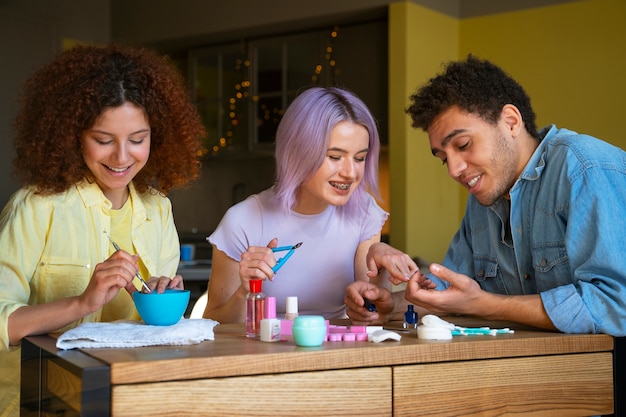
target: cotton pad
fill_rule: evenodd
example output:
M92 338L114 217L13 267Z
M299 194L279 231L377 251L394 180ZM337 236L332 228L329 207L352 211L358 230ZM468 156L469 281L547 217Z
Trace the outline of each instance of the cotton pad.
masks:
M395 332L382 329L384 330L376 330L368 334L368 341L374 342L376 343L381 342L386 340L390 340L401 341L401 335Z

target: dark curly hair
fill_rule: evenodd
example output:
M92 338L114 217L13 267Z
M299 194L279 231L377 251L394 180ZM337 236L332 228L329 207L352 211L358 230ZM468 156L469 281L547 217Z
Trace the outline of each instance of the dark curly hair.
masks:
M453 106L457 106L462 110L479 116L484 120L493 124L497 123L504 105L511 104L517 107L522 116L526 130L535 138L540 139L536 128L535 115L530 103L530 99L522 87L500 68L488 61L479 59L470 54L466 61L455 61L447 64L444 73L432 78L414 94L410 96L412 103L406 111L412 118L412 126L427 131L432 124L435 118Z
M54 60L33 74L26 82L20 99L21 108L15 120L16 134L14 143L17 154L13 162L14 173L23 185L34 186L40 194L53 194L65 191L73 184L85 180L94 180L83 158L80 139L84 131L92 127L98 117L106 110L130 102L145 110L151 129L151 147L148 162L132 181L140 193L154 187L165 195L173 188L182 186L199 176L201 140L205 135L205 130L195 108L190 101L181 75L168 58L146 48L121 45L91 46L75 47L62 53Z

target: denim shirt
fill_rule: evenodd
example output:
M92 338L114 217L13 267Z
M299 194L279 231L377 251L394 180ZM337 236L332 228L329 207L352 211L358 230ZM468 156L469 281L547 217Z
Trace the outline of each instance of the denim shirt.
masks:
M464 218L448 249L443 265L476 280L483 290L504 295L540 294L546 312L558 330L568 333L605 333L617 336L626 336L626 154L623 150L592 137L550 125L541 131L542 140L510 192L510 200L501 199L489 207L481 206L473 195L469 197ZM441 290L449 284L431 276Z

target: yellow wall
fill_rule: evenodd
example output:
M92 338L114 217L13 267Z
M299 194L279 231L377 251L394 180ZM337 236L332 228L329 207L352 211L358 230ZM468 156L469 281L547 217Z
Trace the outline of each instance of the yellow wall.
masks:
M419 256L432 261L441 261L463 214L467 192L449 178L444 167L431 156L425 134L410 127L410 121L404 110L408 104L408 97L415 89L441 70L441 63L472 53L498 64L518 80L530 95L539 127L551 123L598 137L626 149L626 135L622 133L621 119L625 118L623 101L626 97L626 3L622 0L594 0L577 2L461 20L454 19L409 2L391 3L389 10L389 147L391 226L391 244L413 256Z
M598 137L626 149L626 139L621 122L624 118L626 90L626 0L594 0L577 2L461 21L461 57L471 53L495 62L517 79L530 96L537 116L538 126L554 123L560 126Z
M435 73L441 70L441 63L457 58L459 46L458 20L408 2L391 3L389 10L389 146L391 229L391 244L413 256L418 256L432 260L439 259L442 248L446 248L459 222L459 205L465 202L459 200L458 186L448 178L445 168L431 155L427 135L411 127L409 118L405 111L409 104L409 96L415 92L417 86L425 82Z

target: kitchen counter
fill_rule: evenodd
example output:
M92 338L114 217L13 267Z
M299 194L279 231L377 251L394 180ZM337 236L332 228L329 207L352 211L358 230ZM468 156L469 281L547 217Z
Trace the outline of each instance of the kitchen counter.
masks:
M177 273L178 274L182 275L185 282L194 281L203 281L208 282L211 272L212 264L212 260L196 260L194 261L181 261L178 268Z

